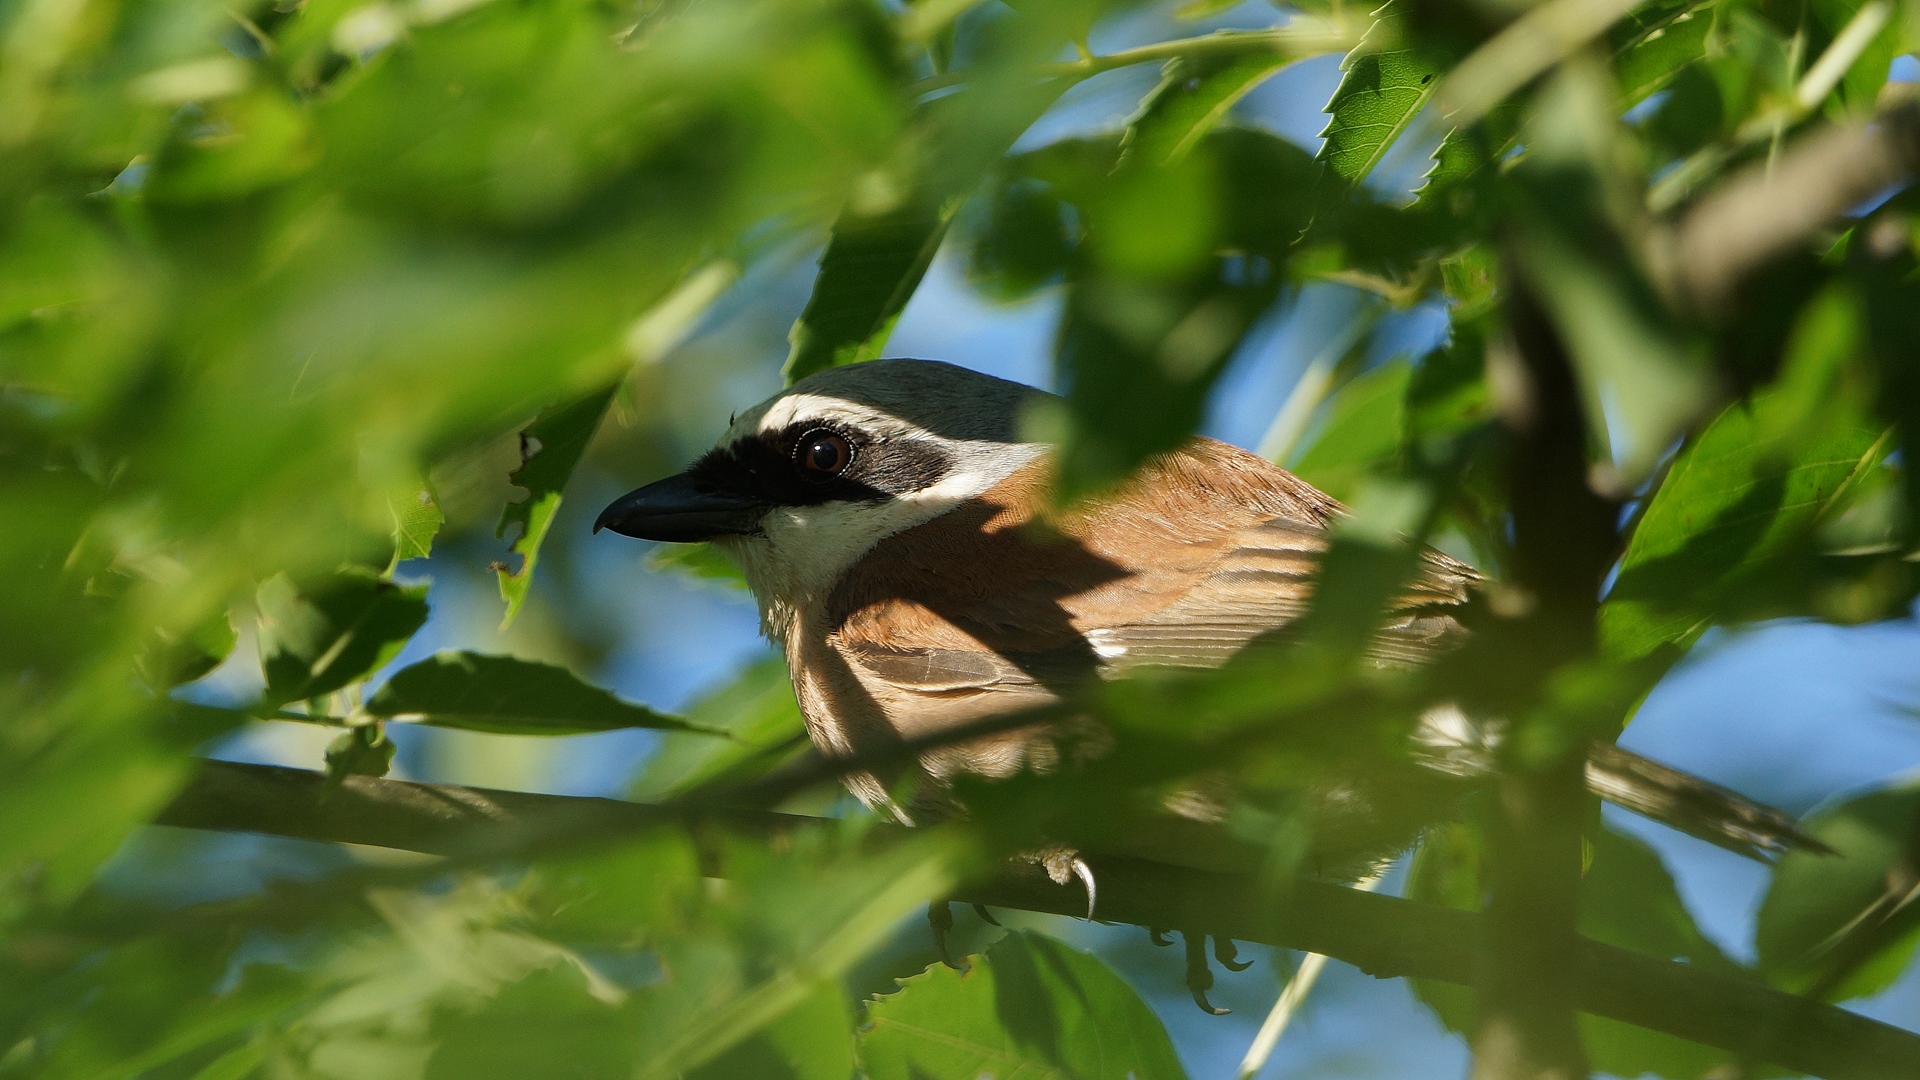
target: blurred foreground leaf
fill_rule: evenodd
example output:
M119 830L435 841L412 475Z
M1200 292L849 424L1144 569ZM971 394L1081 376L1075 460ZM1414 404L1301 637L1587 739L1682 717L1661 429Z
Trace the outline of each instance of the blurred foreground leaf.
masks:
M365 704L372 716L405 717L426 725L505 734L560 735L633 728L684 729L691 726L684 720L623 701L606 691L587 684L565 668L520 658L445 651L395 673Z
M1679 454L1635 527L1616 580L1601 611L1600 628L1609 650L1622 657L1642 656L1664 642L1688 643L1716 617L1778 613L1781 595L1808 584L1804 571L1782 579L1776 575L1780 560L1804 553L1815 525L1844 508L1848 495L1889 448L1883 429L1866 415L1858 378L1846 370L1856 331L1849 303L1832 294L1810 308L1796 334L1781 381L1748 401L1729 406Z
M1324 426L1292 467L1293 472L1335 498L1351 501L1367 474L1387 462L1399 452L1409 387L1415 367L1404 359L1392 361L1352 379L1336 393L1328 406Z
M1031 1077L1035 1080L1184 1080L1185 1076L1161 1023L1132 990L1100 960L1042 935L1016 931L999 940L963 974L939 964L901 983L899 990L869 1003L869 1026L860 1039L859 1054L869 1080L974 1080L983 1075Z
M1603 943L1728 973L1739 970L1698 929L1658 855L1640 841L1605 827L1588 831L1589 865L1582 879L1579 932ZM1695 1080L1732 1060L1727 1052L1599 1016L1579 1016L1583 1040L1595 1071L1620 1076L1654 1075L1671 1080ZM1428 833L1413 861L1407 897L1475 911L1483 904L1487 854L1484 837L1472 825L1456 824ZM1415 979L1415 992L1452 1031L1472 1032L1476 1017L1474 995L1466 987Z
M509 550L523 557L518 571L503 566L496 569L502 596L508 605L502 623L503 628L514 620L526 600L543 542L560 504L563 490L612 401L618 386L609 386L569 403L544 409L520 435L521 464L509 478L528 492L526 499L506 505L495 534L503 536L513 524L521 527Z
M697 786L724 778L745 780L788 759L797 751L809 746L805 726L793 692L784 658L768 658L746 667L731 683L703 697L688 710L688 722L697 728L726 734L724 740L689 732L668 734L638 774L628 795L643 802L658 802Z
M137 661L141 677L154 688L167 688L198 679L220 664L232 650L237 641L237 634L227 613L223 611L181 634L159 628Z
M403 587L380 579L369 571L346 570L299 587L283 573L268 581L258 589L260 651L266 678L265 701L272 705L310 699L339 689L372 673L395 656L428 617L427 585Z
M1755 940L1761 970L1780 986L1832 1001L1870 996L1886 988L1905 971L1920 940L1920 865L1920 787L1909 782L1871 791L1817 813L1804 822L1808 833L1835 850L1837 856L1794 850L1781 859L1760 909Z
M742 590L747 588L746 579L739 566L709 543L677 543L659 545L649 554L646 564L649 570L680 572L701 581L720 584Z
M1234 56L1177 57L1165 64L1160 84L1142 103L1141 111L1130 126L1124 146L1125 155L1156 165L1168 164L1192 152L1203 138L1219 126L1237 102L1294 57L1278 51Z
M960 205L1019 136L1067 87L1067 81L979 75L966 91L926 103L916 113L902 157L868 178L869 190L858 193L836 220L807 304L789 332L790 351L783 370L789 384L826 368L880 357L893 326L933 260ZM1038 42L1029 40L1019 46L1030 49Z
M822 980L793 1008L758 1032L709 1062L685 1073L688 1080L845 1080L855 1074L853 1018L842 988L831 980Z

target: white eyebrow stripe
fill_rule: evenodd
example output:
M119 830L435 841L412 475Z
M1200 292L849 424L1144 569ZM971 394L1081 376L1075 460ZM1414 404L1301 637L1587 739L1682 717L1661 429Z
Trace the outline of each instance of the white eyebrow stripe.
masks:
M919 426L883 411L840 398L806 393L796 393L780 397L768 404L763 411L751 411L738 418L723 438L724 443L781 432L791 427L812 423L847 425L875 437L890 440L924 438L944 443L948 442Z

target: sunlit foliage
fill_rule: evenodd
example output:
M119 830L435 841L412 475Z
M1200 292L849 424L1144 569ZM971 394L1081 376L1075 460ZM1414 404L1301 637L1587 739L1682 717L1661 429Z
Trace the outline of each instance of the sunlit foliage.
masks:
M274 0L0 1L0 793L0 1077L770 1077L1181 1076L1153 1013L1100 961L1025 930L877 996L852 973L898 924L1047 840L1123 850L1122 820L1197 775L1233 781L1218 843L1242 871L1232 904L1281 902L1301 875L1354 881L1372 858L1415 843L1413 898L1525 922L1831 1002L1886 986L1913 954L1920 790L1897 786L1833 809L1810 826L1839 855L1787 855L1760 914L1757 967L1745 969L1701 937L1650 851L1555 803L1590 740L1614 738L1650 687L1709 627L1788 616L1854 623L1899 616L1911 604L1920 398L1920 233L1905 175L1920 159L1920 104L1887 70L1920 42L1915 0L1393 0L1374 11L1307 0L1269 23L1096 55L1089 32L1135 8L1113 0ZM783 669L763 664L678 718L614 697L561 666L449 652L367 684L427 620L425 591L392 573L430 550L446 516L435 470L519 431L518 500L498 507L504 618L522 610L572 470L607 415L652 416L647 370L770 252L824 243L813 295L793 330L789 377L874 357L943 243L994 298L1061 294L1057 409L1029 419L1061 448L1063 498L1098 493L1196 430L1210 389L1257 323L1321 281L1368 293L1345 351L1308 371L1264 449L1351 505L1300 633L1217 674L1154 675L1093 690L1076 706L1106 722L1112 746L1082 770L967 788L970 819L908 834L855 814L769 825L749 812L831 806L832 775L794 770L805 740ZM316 880L185 906L100 889L100 867L176 800L218 738L264 718L338 727L313 809L222 827L415 847L448 861L361 860ZM414 833L405 807L356 819L346 798L388 770L395 723L554 737L631 726L667 731L632 792L662 814ZM1422 671L1379 671L1364 646L1424 541L1486 573L1468 648ZM1772 1044L1725 1046L1587 1016L1571 1051L1608 1072L1690 1078L1736 1061L1799 1061ZM1449 699L1506 722L1502 780L1429 791L1405 753L1416 716ZM1318 155L1235 119L1234 102L1291 61L1349 53ZM1484 993L1422 979L1419 993L1464 1032L1580 990L1492 932ZM1113 134L1014 144L1072 85L1135 64L1164 76ZM1314 796L1343 783L1404 795L1405 831L1355 847ZM1440 301L1452 334L1432 355L1366 362L1379 314ZM240 709L187 704L180 691L233 651L242 630L260 655L264 692ZM1488 1075L1532 1076L1554 1048L1503 1056L1481 1043ZM1410 191L1377 174L1408 145L1432 154ZM655 568L729 582L729 569L697 549Z

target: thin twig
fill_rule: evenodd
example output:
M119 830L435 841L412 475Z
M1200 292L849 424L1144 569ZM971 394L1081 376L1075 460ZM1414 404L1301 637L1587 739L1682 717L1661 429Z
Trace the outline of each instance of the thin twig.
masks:
M1324 953L1309 953L1304 955L1301 962L1285 986L1255 1037L1240 1065L1237 1080L1252 1080L1266 1064L1292 1019L1313 989L1329 958ZM1359 891L1374 892L1384 880L1389 867L1383 867L1354 886Z

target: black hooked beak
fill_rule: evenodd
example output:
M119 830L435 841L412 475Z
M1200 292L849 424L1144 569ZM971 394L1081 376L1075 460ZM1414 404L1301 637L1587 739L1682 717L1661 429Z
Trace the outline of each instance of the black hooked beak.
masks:
M664 542L698 542L724 535L751 535L759 532L759 524L769 505L752 497L723 491L713 484L683 474L663 479L622 496L604 509L595 522L594 532L606 527L626 536Z

